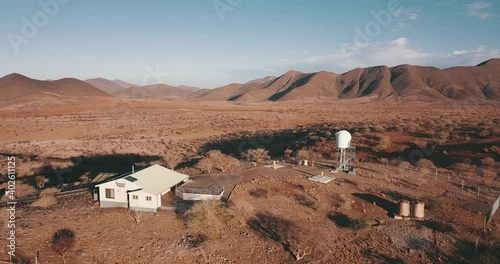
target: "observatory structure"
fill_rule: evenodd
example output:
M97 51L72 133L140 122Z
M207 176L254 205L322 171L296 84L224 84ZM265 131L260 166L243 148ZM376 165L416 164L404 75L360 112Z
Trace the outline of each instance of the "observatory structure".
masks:
M355 175L355 169L353 164L356 155L355 146L350 143L352 138L349 132L345 130L341 130L335 134L337 151L338 151L338 160L335 172L342 171L348 172Z

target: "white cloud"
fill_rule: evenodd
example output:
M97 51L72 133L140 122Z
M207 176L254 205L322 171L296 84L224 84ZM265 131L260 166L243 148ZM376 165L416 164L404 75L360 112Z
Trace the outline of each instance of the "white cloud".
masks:
M467 54L465 53L469 53L465 50L455 50L452 54L457 56Z
M488 18L491 14L486 10L493 6L492 5L491 3L480 1L481 2L477 2L469 4L464 5L466 10L466 16L476 17L483 20Z
M316 64L320 67L326 68L339 67L348 70L357 67L365 67L377 65L388 65L393 66L401 64L419 64L423 63L429 58L430 54L424 52L418 49L412 47L407 38L402 37L391 41L381 42L375 42L367 44L358 45L352 44L342 44L336 52L328 55L322 56L310 57L305 60L306 63L312 64Z
M441 57L445 57L448 62L452 65L474 65L492 58L500 57L500 51L493 49L488 49L488 46L482 45L475 49L469 50L456 50L447 54L445 54Z
M405 9L401 8L398 13L394 14L395 20L396 22L397 20L396 27L391 30L394 32L399 31L406 28L409 24L412 21L417 20L418 16L418 13L422 10L415 8L409 8Z

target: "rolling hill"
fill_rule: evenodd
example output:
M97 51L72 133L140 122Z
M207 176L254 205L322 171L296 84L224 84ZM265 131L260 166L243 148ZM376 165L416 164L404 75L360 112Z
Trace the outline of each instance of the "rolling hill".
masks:
M442 100L491 101L500 101L500 59L491 59L475 66L457 67L442 69L433 67L410 65L401 65L393 67L383 66L377 66L365 68L357 68L342 74L324 71L309 73L305 73L297 71L289 71L278 77L270 76L250 81L242 84L234 83L213 89L201 89L197 87L183 86L172 86L164 84L124 87L132 84L117 80L113 81L101 78L97 78L84 81L72 78L67 78L51 81L36 80L16 73L10 74L0 78L0 89L4 99L2 103L4 106L10 99L18 102L38 100L45 98L76 98L87 96L113 96L127 98L222 101L253 102L296 101L327 101L341 99L349 99L362 98L369 100L388 98L398 101L438 101Z
M362 97L373 99L386 98L395 98L399 100L418 101L427 101L452 99L459 100L500 100L500 59L491 59L476 66L460 67L455 67L444 69L411 65L401 65L393 67L379 66L364 68L357 68L342 74L337 74L325 71L313 73L305 73L294 71L290 71L276 78L260 79L261 81L252 81L242 84L231 84L210 90L198 96L199 100L226 101L257 102L268 101L327 100L361 98Z
M131 87L133 86L137 86L134 84L130 83L117 79L113 80L113 82L114 82L122 87L126 89Z
M29 95L33 94L40 95L64 96L71 97L94 96L110 96L109 94L83 81L73 78L65 78L57 80L40 80L32 79L23 75L15 73L13 73L0 78L0 90L2 93L3 98L11 98Z
M12 105L28 105L35 102L39 104L43 103L58 104L64 104L66 99L71 100L80 100L85 97L112 97L108 93L104 92L97 88L83 81L73 78L65 78L58 80L35 80L17 73L13 73L0 78L0 92L2 95L1 106Z
M204 90L196 87L182 86L178 86L176 87L164 84L154 84L156 85L140 86L135 86L113 93L114 96L118 97L131 98L154 99L186 99L191 97Z
M94 86L107 93L112 94L127 89L122 86L114 81L112 81L102 78L92 78L94 79L89 79L84 81Z

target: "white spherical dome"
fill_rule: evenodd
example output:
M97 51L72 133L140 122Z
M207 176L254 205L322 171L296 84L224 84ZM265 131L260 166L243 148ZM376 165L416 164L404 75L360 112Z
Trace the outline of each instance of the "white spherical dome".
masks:
M351 135L348 131L344 130L341 130L335 134L337 148L349 148L351 139L352 139Z

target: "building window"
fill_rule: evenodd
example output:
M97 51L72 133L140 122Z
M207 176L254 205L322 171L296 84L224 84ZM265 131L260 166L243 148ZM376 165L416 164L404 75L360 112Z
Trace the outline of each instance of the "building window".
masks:
M116 198L115 197L114 189L107 189L109 188L105 189L105 194L106 198L112 199Z
M132 195L132 199L134 200L138 200L138 195Z
M152 201L152 197L150 196L146 196L146 201Z

